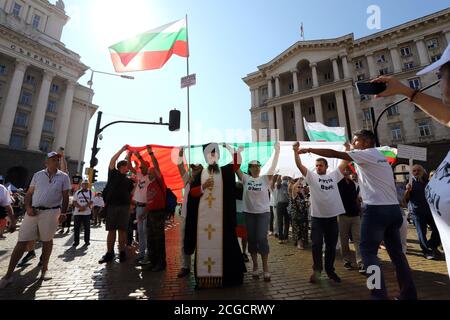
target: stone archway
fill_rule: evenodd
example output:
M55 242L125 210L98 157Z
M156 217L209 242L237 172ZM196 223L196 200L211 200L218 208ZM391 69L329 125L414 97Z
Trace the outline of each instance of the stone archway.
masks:
M20 188L24 188L24 189L28 186L29 180L29 174L27 169L21 166L16 166L18 167L12 167L7 170L7 175L6 173L5 181L13 184L15 187Z

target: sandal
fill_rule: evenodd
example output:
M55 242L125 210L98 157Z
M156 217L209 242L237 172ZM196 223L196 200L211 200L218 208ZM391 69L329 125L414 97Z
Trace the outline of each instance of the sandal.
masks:
M264 281L266 282L270 282L271 280L271 274L268 272L264 272Z
M259 280L260 276L258 270L254 271L253 270L252 275L253 279L257 280L258 278Z

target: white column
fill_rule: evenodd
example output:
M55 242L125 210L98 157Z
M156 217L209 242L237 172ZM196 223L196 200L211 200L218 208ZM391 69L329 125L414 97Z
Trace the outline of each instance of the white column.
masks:
M27 13L26 19L26 23L28 24L32 24L33 19L34 9L33 7L29 6L29 9Z
M276 135L275 137L272 133L274 132L275 128L275 120L274 113L275 111L273 107L270 108L269 107L267 111L268 113L269 127L270 141L272 141L276 140Z
M447 30L444 30L445 37L447 42L447 46L450 45L450 29L445 29Z
M273 98L273 85L271 77L269 80L268 78L268 98L271 99Z
M347 56L342 54L341 59L343 67L344 77L346 79L352 78L350 72L348 62Z
M337 60L337 56L331 58L333 70L334 77L334 81L338 81L340 80L338 64Z
M64 100L62 108L58 111L59 123L58 127L56 131L54 147L56 149L60 147L66 147L66 144L71 114L76 83L71 80L67 81L67 85L65 93Z
M296 128L296 132L297 138L296 136L297 141L303 141L305 140L304 133L304 128L303 117L301 109L301 103L300 101L296 101L295 103L294 101L295 122Z
M425 66L429 64L429 58L426 46L423 38L421 39L417 39L415 40L417 48L419 55L420 62L421 66Z
M8 13L10 13L12 9L12 6L14 2L14 0L7 0L6 6L5 7L5 11Z
M279 76L276 76L275 79L275 91L276 95L274 96L279 97L280 97L281 93L280 86L280 80Z
M260 106L259 97L259 88L256 88L254 91L255 106L258 107Z
M348 132L348 128L346 118L344 102L343 98L343 94L341 90L337 90L339 91L335 91L335 96L337 104L337 109L339 122L339 126L341 127L345 127Z
M254 89L250 89L251 95L251 108L255 108L255 94Z
M299 91L298 78L298 74L297 70L292 70L293 82L294 91L292 92L297 93Z
M375 66L374 58L372 53L367 53L369 54L366 54L369 70L369 75L371 79L377 77L376 64Z
M30 132L28 138L28 142L27 149L30 150L39 151L39 145L41 138L42 131L45 118L46 110L48 102L50 88L54 74L44 71L43 77L41 85L39 92L36 108L34 109L33 114Z
M16 66L12 78L11 83L8 90L7 97L4 107L3 114L1 115L0 126L0 144L9 145L11 133L18 104L23 81L26 69L28 65L23 61L16 61Z
M315 115L316 122L324 123L324 117L322 105L321 100L321 96L315 96L313 97L314 101Z
M352 131L360 130L361 126L357 117L355 101L354 95L352 86L349 88L345 89L345 93L347 102L349 117L350 122Z
M317 68L317 64L315 63L311 63L310 66L312 70L312 77L313 83L313 87L318 87L319 85L318 81Z
M276 107L276 117L278 133L278 141L284 141L284 127L283 112L282 107L281 105Z
M402 67L400 57L397 46L391 46L389 48L392 60L394 69L394 73L397 73L402 71Z

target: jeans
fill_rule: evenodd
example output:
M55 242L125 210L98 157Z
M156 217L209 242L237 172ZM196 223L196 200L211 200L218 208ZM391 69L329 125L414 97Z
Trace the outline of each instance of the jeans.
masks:
M268 227L270 219L270 212L265 213L256 213L258 214L250 213L245 213L245 218L247 230L248 238L248 252L251 254L269 255L269 245L267 236L268 232Z
M142 219L144 220L140 221L139 217L144 214L145 210L145 207L141 207L137 206L136 209L137 228L138 237L139 241L139 251L138 258L142 258L145 256L147 248L147 219Z
M84 242L89 244L90 240L90 221L91 215L74 215L74 243L78 244L79 242L80 234L80 230L81 224L83 224L84 232Z
M412 216L417 232L419 242L423 253L426 254L431 254L433 249L437 249L441 241L440 240L439 232L437 228L431 213L419 212L413 212ZM429 240L427 240L427 228L429 224L431 231L431 235Z
M362 261L360 250L360 238L361 220L359 216L351 216L341 215L338 220L339 222L339 230L341 247L341 251L344 263L351 262L351 253L349 245L350 235L354 243L357 264L359 265Z
M361 227L361 241L360 248L363 261L365 267L378 266L380 269L380 288L371 289L372 298L377 299L387 299L388 297L381 265L377 255L380 243L383 241L389 255L395 267L397 279L400 289L400 299L417 299L417 294L408 262L404 253L403 254L399 230L403 222L403 216L399 205L379 205L377 206L367 205L363 207L363 215Z
M278 202L277 207L276 212L277 210L278 232L279 240L288 240L288 239L290 220L287 209L289 203L285 202Z
M149 211L147 218L147 242L148 256L150 261L153 266L157 266L166 267L166 258L165 235L165 222L167 214L163 209L158 211Z
M269 231L273 233L274 229L274 210L273 206L270 206L270 218L269 227Z
M336 247L338 240L339 231L337 217L327 218L320 218L312 217L312 228L311 232L312 242L313 270L317 272L322 272L323 268L323 261L322 257L323 253L323 244L325 241L325 270L328 275L333 274L335 270L334 265L336 254Z

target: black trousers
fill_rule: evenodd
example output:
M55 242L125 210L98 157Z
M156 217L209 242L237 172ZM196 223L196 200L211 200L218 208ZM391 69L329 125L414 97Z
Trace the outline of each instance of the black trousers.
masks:
M290 222L290 218L287 210L288 204L287 202L279 202L277 205L276 209L277 213L278 231L279 240L288 240Z
M62 228L66 228L70 229L70 227L72 219L72 213L66 215L66 218L62 224Z
M81 225L83 225L84 231L84 242L89 244L90 240L90 221L91 215L75 215L74 218L74 243L78 244L79 243L80 233L80 229Z
M328 275L334 273L334 263L336 255L336 247L338 240L339 230L337 217L329 218L320 218L312 217L312 227L311 234L312 240L313 270L321 273L323 269L323 261L322 256L323 244L325 241L325 270Z
M132 245L134 237L134 233L135 227L134 221L136 220L136 212L134 211L130 214L129 221L127 235L127 245L130 246Z
M157 266L161 266L166 267L166 257L165 234L165 221L167 215L165 211L161 210L159 211L149 211L147 218L147 249L149 252L149 259L152 265Z

